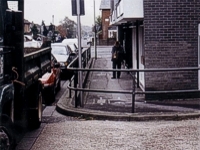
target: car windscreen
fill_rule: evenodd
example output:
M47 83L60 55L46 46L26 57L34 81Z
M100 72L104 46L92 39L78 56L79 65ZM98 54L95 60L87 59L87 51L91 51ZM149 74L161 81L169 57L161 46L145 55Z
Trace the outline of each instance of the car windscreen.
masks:
M74 50L74 48L77 49L78 49L78 46L74 43L68 43L68 44L72 49L72 46Z
M60 46L52 46L52 52L51 50L52 54L57 55L68 55L68 53L66 47Z
M68 44L71 49L74 50L75 50L75 48L74 44Z

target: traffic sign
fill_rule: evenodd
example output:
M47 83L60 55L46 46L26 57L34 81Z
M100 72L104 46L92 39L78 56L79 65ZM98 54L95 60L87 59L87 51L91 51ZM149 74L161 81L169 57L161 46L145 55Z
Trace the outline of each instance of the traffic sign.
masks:
M77 10L77 0L71 0L72 4L72 16L77 16L78 15ZM79 4L80 8L80 14L81 16L85 15L84 2L84 0L79 0L80 6Z

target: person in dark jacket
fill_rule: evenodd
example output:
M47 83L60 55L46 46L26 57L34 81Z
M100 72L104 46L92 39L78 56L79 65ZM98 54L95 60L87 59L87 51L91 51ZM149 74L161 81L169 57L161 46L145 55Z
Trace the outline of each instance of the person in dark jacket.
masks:
M112 52L112 60L111 58L112 64L112 68L115 69L121 69L121 64L123 60L124 53L124 49L123 48L120 44L119 41L116 41L114 46L113 46L112 50L111 54ZM113 71L113 74L112 79L115 79L116 77L116 71ZM120 71L117 71L117 77L119 80L121 73Z

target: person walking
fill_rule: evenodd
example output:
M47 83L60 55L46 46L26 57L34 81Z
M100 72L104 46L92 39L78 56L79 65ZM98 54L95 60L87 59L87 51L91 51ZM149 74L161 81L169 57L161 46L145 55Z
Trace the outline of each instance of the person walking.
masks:
M121 64L123 60L124 53L124 49L123 48L120 44L119 41L116 41L113 47L112 48L112 52L111 50L112 56L111 60L112 62L112 68L115 69L121 69ZM116 77L116 71L113 71L113 76L110 78L115 79ZM120 71L117 71L117 77L119 80L121 73Z

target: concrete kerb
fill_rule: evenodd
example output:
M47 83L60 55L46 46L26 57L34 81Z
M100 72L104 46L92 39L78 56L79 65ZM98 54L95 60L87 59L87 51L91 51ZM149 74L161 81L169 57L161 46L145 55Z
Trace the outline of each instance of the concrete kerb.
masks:
M200 117L200 113L170 113L152 114L141 114L133 113L135 114L130 113L126 113L110 112L94 110L87 109L81 108L73 108L75 107L71 105L72 99L67 99L69 100L67 104L66 101L66 97L64 97L57 103L56 110L62 114L75 117L92 120L94 119L101 120L106 120L125 121L142 121L161 120L175 120L173 121L180 120L189 119L198 118Z
M67 89L66 91L62 96L58 102L56 106L56 110L60 113L64 115L76 117L83 119L90 120L104 120L123 121L144 121L163 120L170 120L174 121L181 120L192 119L199 118L200 116L200 110L199 112L189 113L176 112L170 113L169 112L163 113L148 113L144 114L132 113L109 112L104 111L87 109L78 107L79 108L75 108L72 104L74 97L74 92L72 92L72 98L69 98L69 93ZM95 59L91 61L88 67L92 67L95 62Z

